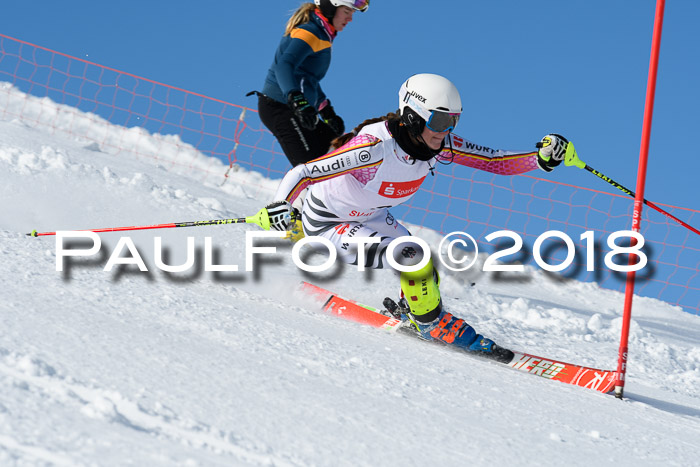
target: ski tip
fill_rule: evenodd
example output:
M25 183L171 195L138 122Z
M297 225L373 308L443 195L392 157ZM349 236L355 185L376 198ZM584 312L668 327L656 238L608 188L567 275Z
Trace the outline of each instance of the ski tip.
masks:
M33 230L31 231L33 232L25 234L28 236L35 237L39 236L38 235L38 234L37 230Z

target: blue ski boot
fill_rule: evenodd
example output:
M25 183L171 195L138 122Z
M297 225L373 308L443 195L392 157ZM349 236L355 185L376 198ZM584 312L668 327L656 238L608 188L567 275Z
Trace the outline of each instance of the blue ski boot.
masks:
M514 357L513 352L497 345L490 339L476 333L473 327L468 324L463 320L455 317L451 314L443 311L440 316L435 322L423 325L419 328L419 332L426 338L430 338L456 346L469 352L473 352L487 358L495 360L502 363L509 363Z

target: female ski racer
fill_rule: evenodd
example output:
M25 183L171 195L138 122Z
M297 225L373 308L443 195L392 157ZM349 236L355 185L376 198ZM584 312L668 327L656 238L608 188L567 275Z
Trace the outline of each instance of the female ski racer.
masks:
M262 122L275 136L292 166L309 161L327 153L334 138L345 132L344 121L336 114L319 83L330 67L332 44L338 33L343 30L352 19L355 11L366 11L370 0L315 0L315 3L305 3L290 17L261 92L253 91L247 95L257 94L259 115Z
M536 146L540 151L516 151L494 150L474 144L452 133L462 111L461 97L455 86L444 77L433 74L417 74L405 81L399 90L399 111L379 118L365 121L355 131L337 139L334 143L338 148L323 156L294 168L285 175L275 195L276 201L266 206L272 229L287 230L300 215L291 205L302 190L308 187L301 214L301 221L305 235L325 237L335 246L340 258L349 264L358 264L358 251L350 245L349 238L378 237L381 242L369 246L364 255L365 267L381 268L387 265L387 246L396 238L410 235L409 231L395 220L388 209L410 199L437 162L458 164L504 175L520 174L538 168L549 172L563 161L569 142L564 137L554 134L546 135ZM439 278L431 260L416 272L400 272L401 297L398 308L390 299L387 308L394 314L407 317L422 336L428 339L439 339L504 362L510 361L513 353L477 334L471 326L443 310L439 287ZM394 248L393 260L406 267L420 264L422 248L408 241L403 248Z

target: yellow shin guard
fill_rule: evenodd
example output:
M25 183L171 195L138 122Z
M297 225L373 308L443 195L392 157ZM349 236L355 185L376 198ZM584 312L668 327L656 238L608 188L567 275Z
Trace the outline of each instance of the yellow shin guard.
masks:
M433 266L432 260L430 260L427 265L415 272L401 272L400 280L401 284L401 289L410 309L411 313L417 321L425 323L433 320L438 317L442 308L441 298L439 288L439 277Z

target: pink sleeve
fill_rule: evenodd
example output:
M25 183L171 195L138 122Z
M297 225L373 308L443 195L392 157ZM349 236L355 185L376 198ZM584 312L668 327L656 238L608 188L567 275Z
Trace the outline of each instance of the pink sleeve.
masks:
M458 135L450 134L444 148L436 158L446 161L452 161L461 165L502 175L514 175L528 172L537 168L537 151L515 151L495 150L469 142Z

